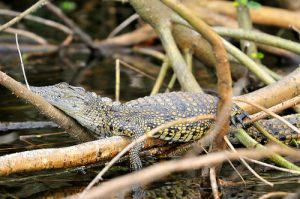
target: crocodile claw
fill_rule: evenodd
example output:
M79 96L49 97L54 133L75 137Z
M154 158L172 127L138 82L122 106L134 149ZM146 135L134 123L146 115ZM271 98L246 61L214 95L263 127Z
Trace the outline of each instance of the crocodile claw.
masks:
M243 121L245 118L249 118L250 120L249 114L236 105L234 105L233 110L233 112L230 119L232 124L236 127L240 124L243 128L247 128L246 127Z

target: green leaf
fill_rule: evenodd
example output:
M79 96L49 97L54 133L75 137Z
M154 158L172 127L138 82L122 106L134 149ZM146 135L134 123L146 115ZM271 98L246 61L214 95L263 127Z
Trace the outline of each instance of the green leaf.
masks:
M257 53L252 53L251 56L252 58L257 59L263 59L264 58L264 54L261 52L255 52Z
M248 0L239 0L239 1L241 4L246 6L248 4Z
M242 5L239 3L241 2L235 1L232 3L234 4L232 5L236 7Z
M63 11L68 12L75 10L77 6L75 2L71 1L63 1L59 6Z
M247 6L251 9L257 9L261 8L261 4L257 2L253 1L249 1L247 4Z

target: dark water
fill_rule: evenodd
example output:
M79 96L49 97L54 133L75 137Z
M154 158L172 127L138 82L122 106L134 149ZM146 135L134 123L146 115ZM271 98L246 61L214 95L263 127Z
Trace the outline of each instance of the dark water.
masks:
M39 86L44 85L49 85L64 81L78 86L82 86L101 95L113 98L114 94L115 84L114 80L115 72L114 61L107 59L97 59L89 61L89 54L84 52L75 52L60 56L59 55L42 57L36 57L25 60L25 64L28 80L31 85ZM74 193L79 191L91 181L101 167L94 166L89 168L85 167L64 170L46 171L22 174L16 174L5 177L0 177L0 198L37 198L46 194L50 195L55 192L62 192ZM248 173L243 175L247 182L245 186L239 178L231 178L233 171L228 165L223 171L223 175L222 180L232 182L232 185L223 186L222 190L223 194L223 198L256 198L265 193L273 191L286 191L291 192L296 191L299 186L299 177L280 172L269 171L259 173L264 177L275 184L273 188L263 184ZM36 148L42 148L74 145L74 141L60 129L52 128L53 129L28 130L4 132L0 132L0 137L14 135L6 144L0 144L0 154L2 155L20 151L29 150ZM188 172L180 174L174 175L148 186L149 191L146 193L149 198L175 198L173 190L178 190L175 194L178 198L196 198L199 192L207 197L211 197L208 183L201 178L197 178L199 172ZM44 116L40 114L30 105L17 98L9 91L0 86L0 122L41 121L47 120ZM154 82L145 77L130 70L122 67L121 74L121 99L125 101L150 94ZM5 56L0 60L1 70L7 73L19 81L23 82L23 79L18 58L15 54L10 54ZM128 172L128 163L115 165L105 178L108 178ZM20 141L20 137L29 135L46 135L41 137L34 137L28 138L28 142ZM157 193L169 193L158 197ZM47 135L61 132L57 135Z

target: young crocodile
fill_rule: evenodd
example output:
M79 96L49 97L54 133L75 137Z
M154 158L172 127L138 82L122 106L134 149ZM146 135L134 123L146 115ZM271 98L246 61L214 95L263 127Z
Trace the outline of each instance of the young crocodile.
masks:
M61 83L50 86L40 87L31 87L32 91L46 99L50 103L63 111L76 120L82 125L95 133L98 137L102 137L116 135L123 135L131 137L135 139L154 128L169 121L175 120L181 118L191 117L203 114L216 114L218 98L204 93L175 92L160 94L154 96L141 98L124 103L115 102L108 98L97 96L95 93L86 91L84 88L71 86L66 83ZM213 124L213 120L202 120L202 121L186 124L180 124L158 132L153 137L174 142L186 142L200 139L208 130ZM142 164L138 154L142 147L142 143L134 148L129 152L132 170L136 170L141 168ZM246 116L241 109L234 105L232 113L234 119L240 122ZM261 140L262 137L254 130L251 132L256 135L256 138ZM280 134L276 134L274 129L274 135L278 137Z

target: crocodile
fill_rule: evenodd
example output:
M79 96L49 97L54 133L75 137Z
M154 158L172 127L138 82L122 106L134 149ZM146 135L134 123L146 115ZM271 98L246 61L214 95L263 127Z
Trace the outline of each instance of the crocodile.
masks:
M114 101L109 98L99 96L92 92L86 91L84 88L72 86L64 82L50 86L36 87L30 86L31 90L44 98L50 103L58 108L73 118L100 138L115 135L122 135L131 137L136 139L152 129L167 122L182 118L186 118L206 114L216 114L217 108L218 98L209 94L201 93L179 92L164 93L137 99L124 103ZM206 119L200 121L187 124L179 124L157 132L153 137L173 142L187 142L200 139L210 128L214 124L213 120ZM271 133L276 137L286 142L292 139L300 139L298 134L287 128L283 125L273 125L273 123L264 123L265 126L269 128ZM142 164L138 154L143 145L141 143L133 148L129 151L131 170L137 170L141 168ZM241 122L248 115L234 103L231 118L232 123ZM261 142L267 140L255 129L250 127L249 131L255 138ZM300 115L293 122L300 126Z

